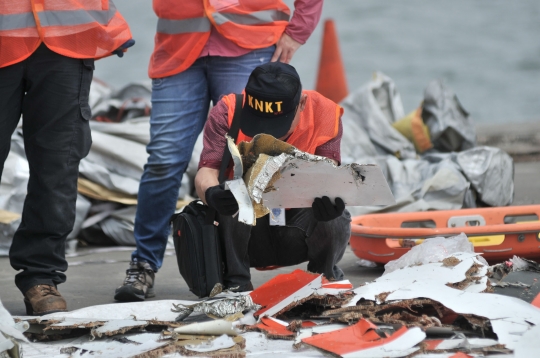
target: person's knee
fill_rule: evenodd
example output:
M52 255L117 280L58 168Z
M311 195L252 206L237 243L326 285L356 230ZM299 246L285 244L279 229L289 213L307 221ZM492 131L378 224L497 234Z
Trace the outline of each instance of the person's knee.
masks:
M347 243L350 237L351 231L351 217L350 213L345 209L343 213L340 217L326 222L318 222L317 228L322 232L326 233L326 236L334 242L343 242Z
M153 163L155 164L148 163L145 168L145 169L150 175L160 177L167 176L169 172L170 173L173 166L171 163Z

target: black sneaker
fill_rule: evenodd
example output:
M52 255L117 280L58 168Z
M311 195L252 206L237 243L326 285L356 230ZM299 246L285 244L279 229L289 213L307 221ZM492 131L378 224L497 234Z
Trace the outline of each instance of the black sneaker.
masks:
M235 292L236 293L241 292L252 291L255 289L250 281L249 283L241 285L230 285L225 289L231 292Z
M128 270L126 270L126 277L122 285L116 289L114 299L118 301L128 302L137 301L143 301L147 298L155 297L154 289L153 289L155 278L155 273L147 262L130 262L130 266Z

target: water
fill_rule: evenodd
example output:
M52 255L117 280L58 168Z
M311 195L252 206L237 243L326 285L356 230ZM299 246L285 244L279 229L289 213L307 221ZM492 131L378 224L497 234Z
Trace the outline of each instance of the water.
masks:
M326 0L320 23L308 41L296 54L291 64L298 69L305 89L314 89L316 79L324 19L335 19L350 92L369 80L374 71L381 71L393 78L402 97L406 112L411 111L419 105L426 85L431 79L442 78L455 91L464 107L470 112L473 120L479 123L502 123L540 120L540 0L509 1L505 0L387 0L383 1L373 0ZM110 58L100 60L96 65L96 76L117 87L136 81L148 81L147 66L152 51L157 18L153 12L150 0L114 0L117 6L129 23L137 43L122 59ZM293 0L285 0L292 8Z

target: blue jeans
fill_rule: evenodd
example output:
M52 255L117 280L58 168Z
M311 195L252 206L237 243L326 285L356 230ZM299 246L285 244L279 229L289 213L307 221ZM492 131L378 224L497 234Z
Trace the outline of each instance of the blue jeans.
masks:
M207 56L198 59L193 65L183 72L166 78L154 79L152 85L152 110L150 122L151 139L147 147L149 157L140 182L134 232L137 248L132 254L132 260L147 261L156 272L162 266L164 254L170 230L169 220L175 209L182 178L188 166L196 140L203 128L207 118L210 100L216 105L222 95L242 92L251 73L256 67L269 61L275 49L275 45L267 48L252 51L242 56L236 57Z

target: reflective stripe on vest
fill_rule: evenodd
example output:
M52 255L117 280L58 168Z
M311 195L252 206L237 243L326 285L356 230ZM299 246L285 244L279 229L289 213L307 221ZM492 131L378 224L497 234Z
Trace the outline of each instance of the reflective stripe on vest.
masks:
M114 16L117 10L111 2L110 10L83 10L49 11L42 11L38 12L41 27L52 26L67 26L80 25L97 22L102 25L107 25ZM0 15L0 31L14 30L32 27L36 27L36 23L32 12L18 14Z
M158 19L157 32L165 34L173 35L177 34L197 32L207 32L211 30L211 24L210 20L206 17L200 17L198 18L193 18L180 20L162 19Z
M290 16L286 13L278 10L263 10L261 11L256 11L249 14L220 13L216 12L212 14L212 16L217 25L222 25L228 22L232 22L237 24L246 25L257 25L269 23L276 21L288 21Z
M24 13L4 15L0 15L0 31L13 30L32 27L36 26L35 20L32 12Z
M107 25L114 16L116 12L116 9L111 2L109 10L82 10L60 11L46 11L38 12L40 23L42 27L51 26L67 26L80 25L97 22L101 25Z

